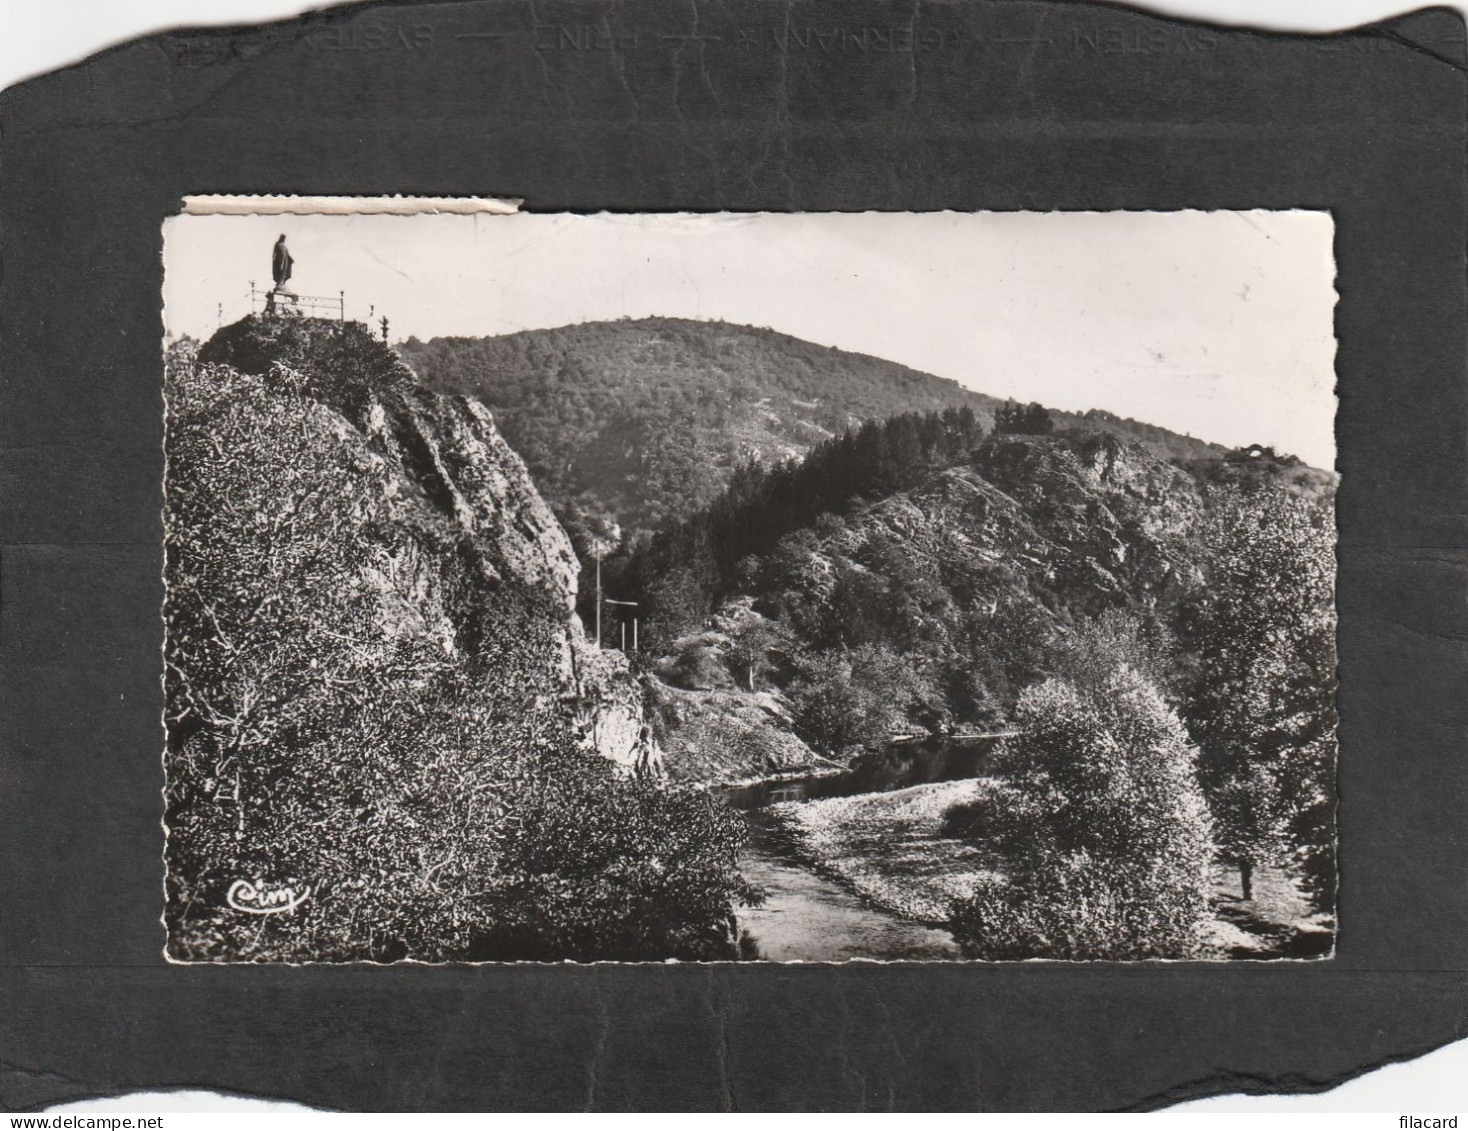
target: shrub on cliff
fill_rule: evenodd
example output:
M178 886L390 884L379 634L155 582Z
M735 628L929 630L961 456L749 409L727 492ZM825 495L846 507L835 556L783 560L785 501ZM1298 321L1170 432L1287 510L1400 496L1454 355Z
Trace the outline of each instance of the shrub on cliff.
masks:
M295 388L355 419L368 400L408 388L414 380L410 369L361 323L310 318L276 317L251 315L218 331L198 352L198 361L205 365L225 365L238 372L254 376L269 377L283 369L295 375Z
M1002 859L1003 877L982 882L972 896L954 902L950 926L968 954L986 959L1093 959L1184 958L1198 954L1209 912L1210 825L1185 731L1156 689L1130 668L1122 667L1094 691L1057 679L1029 688L1020 697L1015 719L1020 735L1004 747L997 767L1008 779L1003 794L981 813L954 814L948 829L973 834Z
M329 961L463 958L497 938L504 958L734 957L731 902L747 892L734 869L740 826L705 802L617 776L609 763L578 748L563 669L568 612L561 593L478 570L455 528L404 468L381 456L349 419L316 398L318 373L273 361L263 373L246 375L227 365L180 366L170 374L165 539L168 953L183 960ZM292 909L257 915L230 900L239 890L291 895Z

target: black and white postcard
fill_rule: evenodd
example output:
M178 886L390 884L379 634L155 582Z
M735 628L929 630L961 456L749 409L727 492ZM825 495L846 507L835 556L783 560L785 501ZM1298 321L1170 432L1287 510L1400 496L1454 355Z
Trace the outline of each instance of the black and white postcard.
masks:
M165 229L166 918L170 959L213 962L1209 960L1325 958L1335 944L1335 299L1331 217L1306 210L1202 212L519 215L182 215Z

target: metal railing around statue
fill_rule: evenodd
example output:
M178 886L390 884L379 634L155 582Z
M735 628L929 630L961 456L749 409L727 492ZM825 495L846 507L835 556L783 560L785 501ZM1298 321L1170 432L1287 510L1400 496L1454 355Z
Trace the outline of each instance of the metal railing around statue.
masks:
M334 298L319 296L298 295L281 289L259 290L252 282L250 289L251 312L293 317L333 318L339 321L345 321L345 298L343 290Z

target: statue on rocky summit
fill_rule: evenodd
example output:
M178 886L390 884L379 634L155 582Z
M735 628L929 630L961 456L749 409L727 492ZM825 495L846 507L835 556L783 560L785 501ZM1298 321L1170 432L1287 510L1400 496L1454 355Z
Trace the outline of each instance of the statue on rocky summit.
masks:
M270 314L276 313L276 299L278 294L289 300L296 298L285 286L292 274L293 259L286 245L286 235L281 234L273 247L272 258L272 274L274 286L267 296L265 313Z

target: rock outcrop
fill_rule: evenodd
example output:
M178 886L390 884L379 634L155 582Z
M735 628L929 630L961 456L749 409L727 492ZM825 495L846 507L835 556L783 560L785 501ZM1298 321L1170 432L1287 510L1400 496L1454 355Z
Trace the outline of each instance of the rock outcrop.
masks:
M256 380L255 398L285 397L300 407L298 425L312 432L326 464L349 469L351 520L338 536L352 541L355 579L371 602L384 641L423 638L435 641L449 663L493 663L517 643L499 640L486 620L495 597L517 596L547 608L562 699L590 746L628 771L656 769L642 717L642 694L620 653L605 652L588 642L575 610L579 566L570 541L517 455L502 438L488 409L468 397L436 395L420 387L408 366L360 325L306 319L250 317L223 329L199 351L200 381L226 382L230 371Z
M923 624L914 635L939 642L968 615L1026 608L1042 621L1094 616L1110 608L1156 605L1197 584L1200 578L1192 536L1204 503L1194 477L1133 444L1104 433L1049 437L1010 435L989 438L967 462L934 472L921 485L860 506L813 537L791 539L781 561L778 583L808 609L829 606L843 577L873 576L872 584L886 592L900 573L914 595L904 615ZM768 604L779 595L759 591L754 595Z

